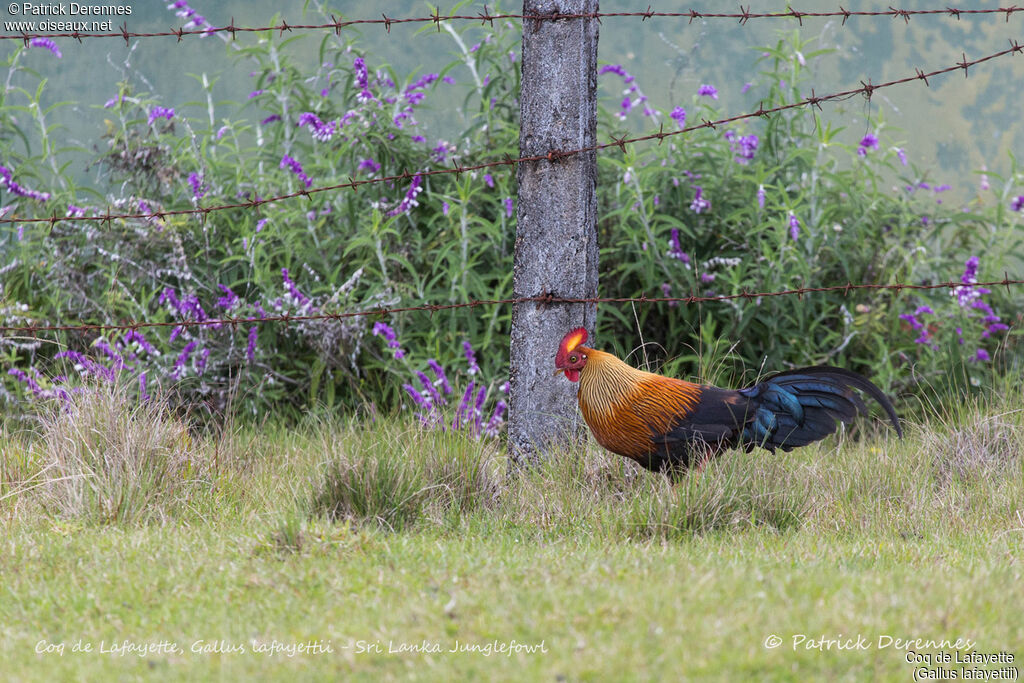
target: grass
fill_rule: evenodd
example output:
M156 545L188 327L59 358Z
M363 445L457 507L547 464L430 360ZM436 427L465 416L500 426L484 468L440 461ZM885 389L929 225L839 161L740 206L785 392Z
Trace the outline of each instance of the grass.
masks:
M903 640L969 639L978 653L1015 652L1022 641L1024 514L1024 415L1004 398L964 405L910 429L902 443L883 433L857 442L833 440L788 454L731 453L675 486L583 441L538 468L510 477L501 448L448 433L425 432L399 419L360 424L312 419L294 428L230 426L206 436L156 405L137 409L115 394L94 396L45 417L37 430L0 432L0 667L8 680L152 680L321 679L651 680L755 677L771 680L909 680L915 672ZM925 643L908 648L928 655L954 649ZM764 647L771 634L783 639L779 648Z

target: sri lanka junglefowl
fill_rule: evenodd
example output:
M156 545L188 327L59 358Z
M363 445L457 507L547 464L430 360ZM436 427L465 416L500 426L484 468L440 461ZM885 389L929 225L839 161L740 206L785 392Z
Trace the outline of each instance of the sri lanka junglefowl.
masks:
M868 413L864 402L855 390L861 390L878 402L886 411L900 438L903 434L894 407L882 391L863 376L838 367L816 366L781 372L747 388L733 390L692 383L635 369L611 354L584 346L589 334L580 327L564 335L555 359L556 372L579 384L577 395L581 412L599 444L613 452L631 458L647 469L678 475L691 466L702 467L707 460L728 448L759 446L773 452L777 448L788 451L824 438L836 430L838 420L848 425L858 413Z

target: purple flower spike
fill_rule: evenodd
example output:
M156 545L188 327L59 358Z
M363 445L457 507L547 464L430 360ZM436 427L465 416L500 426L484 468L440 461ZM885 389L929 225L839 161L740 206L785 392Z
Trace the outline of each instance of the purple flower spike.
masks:
M152 126L158 118L164 118L169 121L174 117L175 113L173 108L159 106L155 106L150 111L148 119L148 124Z
M691 209L694 213L699 214L708 210L711 208L711 201L703 197L703 190L701 186L694 186L695 192L695 197L690 206Z
M386 214L389 216L395 216L407 212L412 208L418 206L416 198L422 190L421 184L422 180L420 173L413 176L410 186L401 202L393 209Z
M678 259L689 267L690 258L688 254L682 250L679 237L679 232L678 228L672 228L670 238L670 246L668 251L668 255Z
M718 99L718 93L717 88L711 85L705 84L700 86L697 92L698 96L706 96L716 100Z
M463 342L463 349L469 368L468 373L471 375L475 375L479 373L480 369L477 362L475 353L469 341L468 340Z
M868 151L872 149L878 149L879 145L879 139L874 135L868 132L861 140L858 147L857 154L861 156L866 156Z
M279 166L282 169L290 169L299 179L308 189L312 185L312 181L304 172L300 163L289 155L284 155Z
M377 321L374 325L371 333L375 336L383 336L388 343L388 347L394 349L394 358L399 359L404 358L405 352L400 348L400 344L397 339L397 335L393 328L385 323Z
M448 381L443 367L434 359L428 359L427 363L433 372L436 378L435 384L439 384L441 387L444 394L448 395L452 393L452 389Z
M249 363L254 363L257 343L257 337L258 333L257 326L253 325L249 330L247 343L246 354Z
M58 47L51 39L43 37L37 37L32 39L28 42L30 47L41 47L47 49L58 58L62 58L62 52Z
M12 172L6 166L0 166L0 187L5 187L12 193L16 195L41 201L46 201L51 197L50 193L44 192L39 192L22 187L18 183L14 181Z
M800 222L794 214L790 211L788 225L789 223L789 235L794 242L799 238L800 232Z
M205 195L205 191L202 176L194 172L191 172L188 177L188 181L192 189L194 200L199 200Z

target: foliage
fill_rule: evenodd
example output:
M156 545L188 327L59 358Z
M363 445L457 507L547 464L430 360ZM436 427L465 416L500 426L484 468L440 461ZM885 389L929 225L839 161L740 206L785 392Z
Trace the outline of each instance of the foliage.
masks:
M0 399L22 406L33 397L69 396L75 378L129 374L140 398L172 385L177 400L211 414L297 414L313 407L394 406L405 400L431 426L460 426L480 435L497 434L504 404L495 388L506 378L510 308L498 306L396 314L385 320L356 314L392 306L456 303L511 295L515 178L508 168L432 176L422 172L501 159L517 151L518 26L505 23L486 28L445 29L457 48L457 59L435 71L398 75L346 34L323 33L312 69L295 56L302 37L268 33L227 52L252 70L253 90L244 103L216 102L214 83L203 83L209 100L204 115L184 116L178 104L128 78L96 115L108 118L94 162L101 181L97 187L77 187L39 101L45 81L21 63L26 51L46 44L13 49L0 117L5 217L54 219L35 223L9 223L0 235L0 318L5 325L156 322L167 327L43 338L0 337ZM724 129L701 128L657 144L600 154L601 296L737 294L850 283L934 283L957 279L967 258L985 253L975 272L978 281L1019 271L1020 174L988 181L966 207L941 204L945 187L911 164L879 112L858 144L846 131L823 124L813 109L801 108ZM1020 306L1002 289L985 293L986 311L966 308L943 290L913 296L893 290L856 290L692 305L602 306L598 342L624 353L637 336L663 344L669 372L725 381L750 380L763 369L827 362L865 371L887 388L910 392L957 367L965 389L989 382L994 367L1020 373L1017 333L992 326L1018 323ZM619 65L605 65L598 76L605 95L601 127L618 135L634 120L666 128L718 117L716 88L704 83L690 102L667 113L650 108L635 79ZM754 87L767 107L798 100L817 53L794 33L762 50L764 70ZM481 351L461 379L466 390L454 416L442 413L431 392L466 344ZM430 105L445 111L460 130L449 140L429 137L417 114ZM915 344L912 316L926 306L944 315L930 344ZM262 316L322 314L340 316L269 325ZM172 211L252 202L259 205L189 215ZM135 218L70 222L61 218L112 214L138 214ZM394 179L350 189L317 189L383 176ZM235 324L177 325L225 317L243 320ZM401 340L401 357L380 330L382 324ZM294 199L260 204L267 197L293 193Z

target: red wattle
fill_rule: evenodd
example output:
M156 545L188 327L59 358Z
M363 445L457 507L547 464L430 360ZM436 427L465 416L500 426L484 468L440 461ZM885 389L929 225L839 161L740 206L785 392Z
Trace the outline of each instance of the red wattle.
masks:
M568 380L569 379L572 382L577 382L579 378L579 370L567 369L563 372Z

